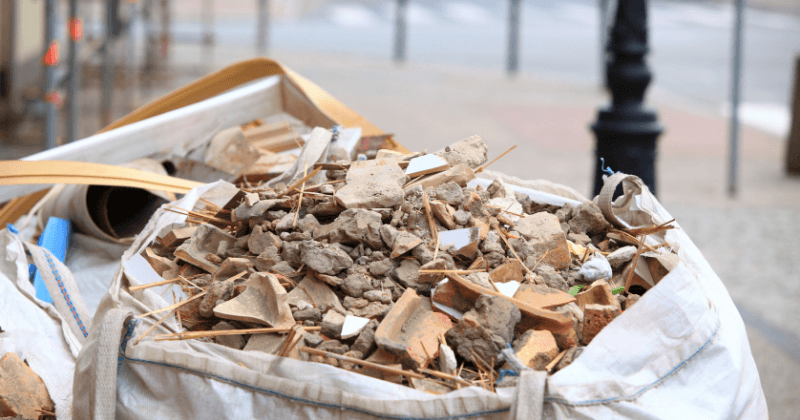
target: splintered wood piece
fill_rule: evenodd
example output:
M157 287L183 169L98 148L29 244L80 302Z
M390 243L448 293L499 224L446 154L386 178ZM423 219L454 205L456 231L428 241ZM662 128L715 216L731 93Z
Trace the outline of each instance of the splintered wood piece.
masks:
M136 317L138 318L136 319L145 317L151 315L179 308L194 300L206 295L208 291L205 291L193 296L176 304L171 305L167 307L145 313Z
M281 348L277 355L283 357L287 357L294 347L295 347L302 337L303 327L299 325L295 325L290 331L288 335L285 339Z
M429 369L423 368L417 368L418 371L441 379L452 380L459 384L466 386L471 386L471 383L457 376Z
M177 307L169 313L160 319L149 328L139 337L134 341L134 346L138 344L140 340L146 337L151 333L168 318L172 316L177 312L179 308ZM174 292L173 295L174 298Z
M294 229L296 225L302 205L302 201L303 195L305 188L305 180L302 184L299 196L298 197L297 210L294 217L292 225L293 230ZM304 179L307 175L308 164L306 161L304 169Z
M191 238L197 229L197 226L189 226L191 227L186 227L175 229L166 234L163 238L160 238L160 242L167 248L174 248L178 246L188 239Z
M513 150L518 146L516 145L512 146L512 147L490 162L484 165L476 170L475 171L476 174L481 172L487 168L489 166Z
M245 322L253 322L274 327L289 327L295 324L288 304L280 297L287 293L274 275L267 273L253 273L247 281L245 291L238 296L213 308L214 315L220 318Z
M274 328L257 328L245 329L223 330L195 331L155 335L156 341L182 340L209 337L213 337L233 335L247 335L262 334L283 333L287 333L293 329L294 327ZM308 332L319 331L322 329L319 325L314 327L304 327L304 330Z
M428 274L445 273L460 274L458 275L465 274L470 274L480 272L486 272L485 269L461 270L452 270L444 269L440 270L434 269L426 269L424 270L418 270L419 274Z
M309 173L302 178L292 184L286 188L285 188L283 192L278 195L282 196L304 183L313 177L321 171L321 168L316 168L310 173Z
M642 235L652 235L667 230L673 229L676 227L669 224L675 222L675 219L673 219L660 225L649 227L633 229L624 230L625 232L634 237Z
M173 279L160 281L137 286L133 286L129 288L130 291L134 291L141 290L173 283L184 280L181 276Z
M220 224L226 226L235 224L234 222L227 220L222 219L209 215L197 212L187 210L167 205L165 208L168 211L172 212L186 216L190 216L198 219L206 221L213 224Z
M345 356L334 353L319 350L307 347L300 347L299 351L321 356L328 357L362 366L367 367L384 372L421 379L425 379L424 375L415 372L393 368L374 363Z
M625 292L628 292L635 273L638 262L644 246L645 246L644 241L647 236L642 236L640 241L638 241L638 245L637 250L630 264L630 269L625 280L624 289Z
M431 207L427 198L427 194L423 190L423 199L425 211L428 222L431 235L431 239L434 243L438 243L438 233L431 210Z
M642 245L647 251L654 251L656 250L643 242L641 242L636 238L625 232L618 230L613 229L607 232L607 238L626 244L637 246Z

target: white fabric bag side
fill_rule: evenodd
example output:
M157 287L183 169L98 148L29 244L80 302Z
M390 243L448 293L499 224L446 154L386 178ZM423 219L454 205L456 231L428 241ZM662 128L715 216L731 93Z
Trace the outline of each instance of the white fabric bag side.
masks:
M572 365L548 378L528 371L522 374L518 388L499 388L497 395L473 386L438 397L325 365L308 363L256 352L243 352L200 341L156 342L149 337L134 345L135 339L158 318L152 316L131 323L129 315L168 305L153 293L129 293L126 286L137 282L120 269L97 313L93 328L76 365L75 417L136 419L153 418L362 418L445 419L465 417L478 418L537 418L541 412L543 418L761 418L766 408L742 323L722 285L683 232L677 229L666 238L681 251L682 263L612 324L601 332ZM125 255L123 261L141 251L162 227L179 220L160 211ZM206 185L177 204L190 209L202 193L212 190ZM155 333L174 332L176 325L167 320Z
M75 361L91 326L91 322L74 279L68 269L46 249L22 241L16 233L4 228L0 233L0 326L5 332L0 334L0 356L14 351L42 378L55 405L57 418L72 419L73 377ZM53 300L53 304L46 303L36 298L34 288L30 282L26 249L28 250Z
M762 419L768 417L766 403L742 320L721 281L679 225L662 236L680 256L682 262L634 305L598 334L575 362L548 379L545 400L545 417L559 419L587 418L684 419ZM595 200L607 218L619 227L640 227L664 223L673 219L637 177L617 173L607 180L602 192ZM610 198L619 183L623 183L624 195L612 203Z

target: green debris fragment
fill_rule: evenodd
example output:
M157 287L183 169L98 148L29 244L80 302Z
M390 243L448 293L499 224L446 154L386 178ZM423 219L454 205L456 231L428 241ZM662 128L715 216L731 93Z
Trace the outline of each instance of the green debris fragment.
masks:
M568 293L573 296L575 296L583 287L584 289L584 285L577 285L570 288L569 287Z
M612 294L616 295L624 291L624 286L622 286L612 289Z

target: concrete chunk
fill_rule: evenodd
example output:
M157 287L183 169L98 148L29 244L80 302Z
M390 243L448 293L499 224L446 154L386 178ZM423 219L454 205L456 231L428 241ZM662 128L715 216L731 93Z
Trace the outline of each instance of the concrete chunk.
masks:
M345 186L336 191L334 196L341 206L347 208L357 208L396 207L402 205L404 196L402 186L405 181L405 175L394 159L381 159L380 160L360 161L352 162L347 174Z
M521 218L514 228L526 239L528 244L532 249L534 253L532 256L538 260L547 253L543 260L543 262L558 270L562 270L568 268L572 261L564 232L561 228L558 218L551 213L541 212Z
M435 155L440 157L446 161L452 166L461 164L465 164L471 168L476 168L485 163L488 158L488 147L479 135L473 135L458 142L448 146L442 151L435 153Z
M312 241L303 241L299 243L300 259L309 268L322 274L335 275L342 271L352 266L353 262L349 255L338 246L324 245L318 242Z
M334 222L319 227L314 238L316 240L328 240L329 243L335 243L354 244L363 243L374 249L380 249L383 244L381 237L381 215L377 212L365 209L348 209L341 213Z

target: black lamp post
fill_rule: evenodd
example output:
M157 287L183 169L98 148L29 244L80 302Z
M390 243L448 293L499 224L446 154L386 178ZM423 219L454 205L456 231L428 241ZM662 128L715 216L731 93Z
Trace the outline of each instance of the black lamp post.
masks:
M654 111L644 106L644 93L652 78L650 71L644 61L644 56L648 52L647 39L646 0L618 0L616 18L609 38L606 71L609 88L612 94L612 104L599 111L597 122L591 127L597 137L594 194L598 194L603 184L602 178L601 157L607 166L616 172L622 172L639 176L654 194L655 192L655 168L656 140L663 130Z

